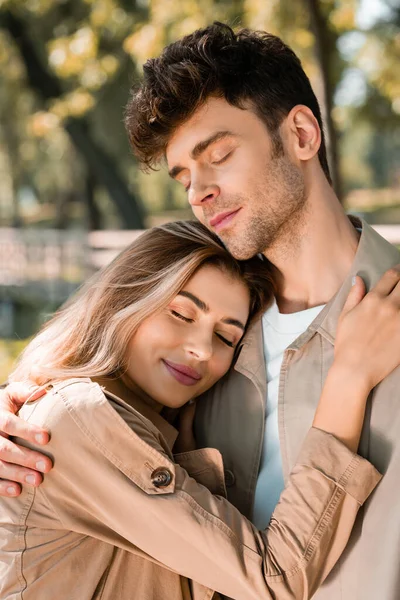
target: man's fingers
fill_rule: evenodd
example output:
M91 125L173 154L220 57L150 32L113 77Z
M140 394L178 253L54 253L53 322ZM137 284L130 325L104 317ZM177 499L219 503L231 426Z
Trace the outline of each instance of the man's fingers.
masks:
M52 461L46 456L36 451L18 445L4 437L0 437L0 462L8 463L15 468L23 467L44 473L46 473L52 469ZM8 473L7 478L13 479ZM0 477L4 477L3 476L0 471Z
M385 297L389 295L400 280L400 265L396 265L398 266L393 267L387 271L385 273L371 291L376 294L382 297Z
M42 483L43 479L42 475L38 472L16 465L4 462L0 460L0 478L4 480L9 480L15 483L20 483L29 485L35 487L39 486Z
M37 386L33 385L28 385L25 383L21 383L16 382L8 384L4 391L5 400L10 406L14 406L18 409L22 407L22 406L28 399L31 400L37 399L44 395L46 392L45 388L41 388Z
M12 481L2 480L0 480L0 496L7 497L14 497L19 496L22 490L21 486L16 483Z
M179 418L179 431L186 430L192 430L196 408L196 401L190 401L180 409Z
M5 434L16 437L20 437L20 438L33 443L43 445L47 444L49 440L49 434L41 428L37 426L27 422L13 414L5 411L0 411L0 431Z

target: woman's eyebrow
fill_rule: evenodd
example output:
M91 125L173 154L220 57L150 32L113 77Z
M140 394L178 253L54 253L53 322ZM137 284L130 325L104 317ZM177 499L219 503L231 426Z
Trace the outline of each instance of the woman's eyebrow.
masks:
M188 291L183 290L178 293L178 295L185 297L189 299L201 310L206 313L210 311L209 306L196 296ZM242 330L244 332L246 327L239 320L227 317L228 318L221 319L223 323L235 326Z
M245 331L245 327L239 320L230 318L224 318L226 319L222 319L222 321L223 323L232 325L237 327L240 329L244 332Z
M198 298L198 297L191 293L183 290L177 294L185 297L189 299L201 310L206 313L208 313L209 309L208 305Z

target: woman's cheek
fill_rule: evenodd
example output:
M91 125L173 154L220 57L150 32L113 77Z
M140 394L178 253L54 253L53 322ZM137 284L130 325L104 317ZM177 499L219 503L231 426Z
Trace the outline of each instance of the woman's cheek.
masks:
M233 354L228 353L224 353L224 355L219 358L216 362L214 369L214 374L215 382L221 378L226 374L230 367L232 363L233 358Z

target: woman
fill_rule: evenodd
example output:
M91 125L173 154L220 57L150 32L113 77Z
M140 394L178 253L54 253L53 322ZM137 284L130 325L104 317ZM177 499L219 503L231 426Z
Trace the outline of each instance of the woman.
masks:
M214 590L238 600L282 598L309 599L332 568L347 542L357 511L381 478L372 465L356 454L368 392L400 362L400 322L398 310L371 315L368 299L361 300L362 284L358 280L345 307L338 330L335 361L328 376L314 422L267 530L260 532L225 499L222 458L215 448L173 453L177 432L172 423L178 409L208 389L230 368L246 328L267 303L272 291L268 270L257 259L239 265L214 236L198 223L180 222L147 231L69 302L28 346L10 380L30 381L46 387L47 394L26 402L20 413L25 420L51 432L47 450L55 465L39 488L25 487L19 497L0 499L0 521L3 533L0 543L0 598L51 599L215 599ZM378 284L386 300L395 286L392 272ZM363 349L367 329L370 340L368 351Z

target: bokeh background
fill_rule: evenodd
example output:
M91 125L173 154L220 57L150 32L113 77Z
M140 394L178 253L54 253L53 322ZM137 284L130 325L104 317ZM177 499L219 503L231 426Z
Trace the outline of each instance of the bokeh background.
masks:
M164 45L215 20L270 31L281 36L298 53L322 105L328 137L330 160L336 189L347 210L363 215L369 222L381 225L391 241L400 243L400 171L400 6L398 0L141 0L0 0L0 380L5 380L13 360L45 318L55 310L81 282L110 259L142 229L169 220L190 217L183 191L161 170L150 175L141 173L131 154L123 126L123 113L131 85L140 78L142 64L147 58L158 54Z

